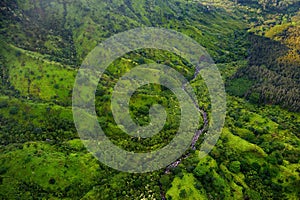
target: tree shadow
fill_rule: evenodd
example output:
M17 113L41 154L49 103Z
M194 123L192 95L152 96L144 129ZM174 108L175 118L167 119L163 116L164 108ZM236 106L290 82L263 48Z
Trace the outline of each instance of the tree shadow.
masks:
M255 35L251 33L248 38L250 43L249 56L249 66L254 65L258 66L265 65L268 69L275 70L275 72L277 67L278 69L278 65L277 58L278 58L287 54L290 49L285 45L280 42L261 36Z

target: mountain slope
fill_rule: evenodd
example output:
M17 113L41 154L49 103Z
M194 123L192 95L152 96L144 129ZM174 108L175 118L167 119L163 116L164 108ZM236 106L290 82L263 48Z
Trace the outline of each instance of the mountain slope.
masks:
M249 66L239 70L230 84L229 90L234 94L237 94L235 91L235 84L233 83L246 79L252 83L242 94L238 94L240 96L244 96L256 103L278 104L293 111L300 112L300 106L299 97L300 91L300 48L299 44L300 38L300 29L299 22L295 16L293 22L276 25L265 31L265 37L254 35L250 35L251 46L250 51Z
M299 93L299 16L294 13L299 9L299 1L231 1L142 0L77 0L73 1L49 0L45 1L33 0L1 0L0 5L0 101L0 199L180 199L297 199L300 194L300 163L300 134ZM188 150L190 156L166 174L164 170L143 174L132 174L116 171L99 162L86 150L78 136L73 120L71 104L73 86L77 70L85 56L100 42L117 33L141 26L161 27L178 31L191 37L205 47L215 60L226 83L228 105L225 127L218 142L208 156L199 160L199 151ZM181 72L189 81L196 70L178 55L163 51L151 49L143 49L125 55L112 63L100 81L96 93L96 110L99 116L99 122L108 137L116 145L129 151L140 152L159 149L168 143L177 134L179 111L177 98L166 88L155 85L147 85L139 89L133 96L130 103L130 113L135 122L142 125L149 123L149 108L154 104L163 104L169 116L162 132L149 139L133 138L124 133L114 121L110 106L111 91L120 77L138 64L153 63L163 63ZM201 107L210 115L210 105L207 87L200 77L191 83L195 91ZM203 138L201 137L195 146L199 149Z

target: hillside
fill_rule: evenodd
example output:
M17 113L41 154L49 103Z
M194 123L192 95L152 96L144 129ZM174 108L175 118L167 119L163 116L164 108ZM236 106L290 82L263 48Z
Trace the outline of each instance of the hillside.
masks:
M36 0L1 0L0 5L0 129L0 199L226 199L249 199L253 200L266 199L298 199L300 195L300 95L300 56L300 6L298 0L271 0L261 1L229 0L199 0L195 1L177 0L83 0L68 1L54 0L41 1ZM74 124L72 109L72 92L78 69L88 54L101 42L113 35L136 27L160 27L177 31L191 37L204 47L212 57L220 71L226 87L227 97L227 111L225 124L221 136L213 150L205 157L201 159L199 150L205 134L201 135L195 150L189 149L186 153L186 158L176 167L142 174L120 172L105 165L96 159L86 148L80 139ZM152 105L159 104L165 106L167 115L166 123L162 130L152 138L145 138L132 137L124 133L114 120L110 104L113 90L120 77L141 64L161 63L178 71L189 81L196 94L201 109L211 118L211 105L207 87L201 77L193 79L196 69L179 55L166 51L154 49L142 49L128 53L111 63L98 84L95 103L99 123L113 144L132 152L147 152L163 148L174 138L179 127L180 117L179 101L170 89L154 84L148 84L138 89L130 99L130 114L136 124L145 125L150 124L149 111ZM202 117L199 128L205 128L206 119Z
M251 42L249 57L249 62L248 66L240 70L236 73L232 82L230 84L229 91L242 97L243 96L255 103L263 104L278 104L293 111L299 112L300 108L299 97L300 87L300 72L299 67L300 63L299 54L300 48L299 44L300 36L300 28L298 18L296 15L290 22L274 25L263 32L264 36L263 37L252 34L248 37ZM243 83L247 82L251 83L248 88L245 88L243 92L239 91L239 94L236 93L234 88L236 83Z

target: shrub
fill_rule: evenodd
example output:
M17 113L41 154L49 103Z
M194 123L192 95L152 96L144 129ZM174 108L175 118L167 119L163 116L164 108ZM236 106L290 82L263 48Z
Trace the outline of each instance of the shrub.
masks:
M4 108L8 106L8 102L6 101L0 101L0 108Z
M186 198L187 197L187 193L185 189L181 189L183 190L180 190L179 197L182 198Z
M234 173L239 173L241 168L240 167L241 163L238 161L235 161L231 162L229 166L229 170Z
M13 108L12 106L9 112L11 115L15 115L19 112L19 108L15 106Z

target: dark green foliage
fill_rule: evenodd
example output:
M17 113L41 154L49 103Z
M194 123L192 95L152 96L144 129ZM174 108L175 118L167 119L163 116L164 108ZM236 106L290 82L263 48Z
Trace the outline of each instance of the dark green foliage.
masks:
M54 178L52 178L49 180L49 184L53 184L52 185L56 183L54 182L56 182Z
M8 101L4 100L2 101L0 101L0 108L7 108L8 104Z
M229 166L229 170L233 172L234 173L239 173L240 171L240 167L241 163L238 161L234 161L232 162L231 162Z
M300 109L299 100L298 102L300 92L299 83L300 78L299 63L295 58L290 58L291 53L287 46L279 42L266 38L254 35L250 35L251 46L250 51L249 66L245 68L241 68L234 76L234 79L228 83L228 90L230 93L240 97L244 96L252 102L254 103L277 104L294 111L299 111ZM297 33L294 37L300 37ZM282 40L288 40L289 35L286 39ZM300 48L296 46L295 49Z
M251 87L253 85L253 81L243 78L236 78L238 79L231 80L227 85L227 91L231 94L241 97L244 97L247 92Z
M183 190L180 190L179 195L179 197L183 199L187 197L187 193L185 189L181 189Z
M248 5L255 8L260 8L267 13L272 13L285 12L289 13L298 11L297 10L297 7L299 7L299 2L296 0L233 0L237 3L244 5Z
M14 106L10 108L9 112L11 115L15 115L19 112L19 108L15 106Z

